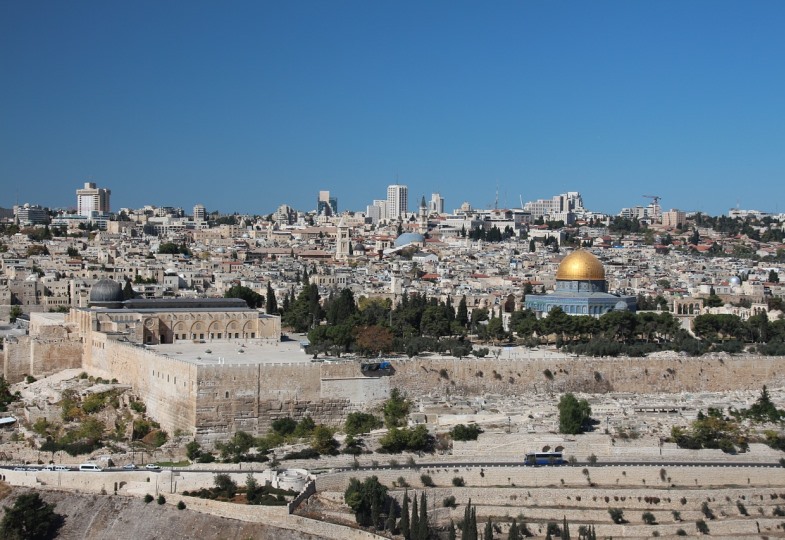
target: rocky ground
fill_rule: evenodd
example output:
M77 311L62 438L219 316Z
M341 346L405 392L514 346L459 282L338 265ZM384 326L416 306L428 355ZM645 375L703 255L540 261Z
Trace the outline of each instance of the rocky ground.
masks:
M55 511L65 517L65 522L56 538L64 540L121 540L125 539L146 540L162 539L171 540L189 540L197 538L201 540L268 540L319 540L317 536L272 527L262 524L247 523L200 513L188 510L178 510L171 505L145 504L142 500L116 496L86 495L42 490L38 492L45 501L56 504ZM16 496L27 491L21 488L12 488L0 482L0 506L10 506Z

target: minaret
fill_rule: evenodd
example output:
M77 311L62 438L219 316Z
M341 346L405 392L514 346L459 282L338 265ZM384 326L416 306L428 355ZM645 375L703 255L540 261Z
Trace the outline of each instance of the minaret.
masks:
M418 228L420 233L423 234L427 233L428 227L428 210L424 196L422 196L421 203L419 208L418 223Z
M336 260L344 260L348 258L350 249L350 234L349 227L346 223L344 217L342 217L337 227L336 254L335 256Z

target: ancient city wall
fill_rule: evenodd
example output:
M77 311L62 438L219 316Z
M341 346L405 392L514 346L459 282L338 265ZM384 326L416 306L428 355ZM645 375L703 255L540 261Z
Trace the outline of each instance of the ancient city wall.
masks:
M156 354L141 347L108 339L105 334L93 332L87 335L90 343L86 344L84 358L84 367L90 374L108 379L116 378L120 383L130 384L146 405L148 414L161 424L162 428L171 433L178 429L187 432L193 432L195 421L195 414L197 370L196 366L180 360Z
M395 372L390 385L406 390L410 395L481 395L487 393L506 395L568 391L593 392L669 393L760 389L764 384L774 387L785 386L785 358L760 356L691 357L673 356L674 357L620 358L570 357L557 359L543 358L468 358L460 359L436 357L392 360Z
M22 336L5 342L2 356L3 362L3 376L9 383L15 383L24 380L25 376L43 377L65 369L78 368L82 366L82 343L78 340L43 341L29 336Z
M196 416L197 436L204 443L209 443L229 436L239 429L260 436L268 431L273 420L288 416L298 419L310 415L315 422L335 425L345 417L348 401L339 397L321 400L318 366L304 363L276 363L271 364L224 365L199 366Z

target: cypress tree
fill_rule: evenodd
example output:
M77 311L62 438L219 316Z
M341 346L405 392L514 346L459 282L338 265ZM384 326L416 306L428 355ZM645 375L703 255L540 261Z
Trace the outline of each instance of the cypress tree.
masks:
M493 528L490 516L489 516L486 524L484 530L483 540L493 540Z
M373 497L371 503L371 523L374 528L378 528L380 520L380 511L379 502L377 497Z
M278 309L277 302L274 291L272 288L270 280L267 285L266 300L266 314L278 314Z
M566 516L563 516L563 521L562 534L561 536L562 540L570 540L570 536L568 523L566 519Z
M309 282L309 278L308 274L307 267L303 267L302 278L302 285L307 287L310 283Z
M410 522L410 535L412 540L419 540L419 525L418 504L418 500L416 492L413 499L412 510Z
M408 489L404 495L399 526L400 531L405 540L411 540L410 528L409 511L409 504Z
M477 522L476 513L476 507L473 507L471 511L470 528L470 540L478 540Z
M466 299L466 295L463 295L457 309L455 320L463 327L466 327L468 323L468 311Z
M508 540L520 540L520 537L518 527L515 519L513 519L508 535Z
M384 524L384 528L390 532L394 532L396 522L395 501L391 496L389 505L388 516Z
M424 491L421 495L420 504L419 525L418 540L428 540L428 524L427 505L427 501L426 494Z
M450 524L448 528L448 540L457 540L456 537L456 531L454 523L451 519Z
M461 529L461 540L469 540L470 538L468 533L470 521L470 517L471 499L469 499L468 503L465 509L464 514L463 525Z

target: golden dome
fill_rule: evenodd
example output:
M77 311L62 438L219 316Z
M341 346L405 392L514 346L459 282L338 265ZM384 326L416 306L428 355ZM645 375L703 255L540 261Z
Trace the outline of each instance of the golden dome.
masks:
M603 265L594 255L584 249L579 249L564 258L560 264L556 276L557 280L581 281L586 280L605 280L605 274Z

